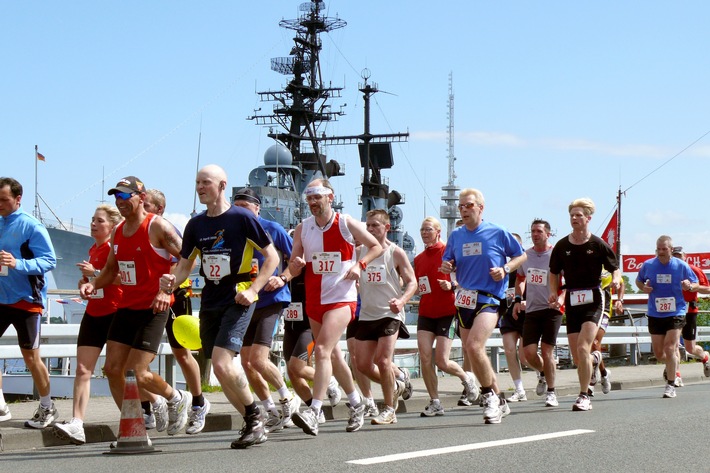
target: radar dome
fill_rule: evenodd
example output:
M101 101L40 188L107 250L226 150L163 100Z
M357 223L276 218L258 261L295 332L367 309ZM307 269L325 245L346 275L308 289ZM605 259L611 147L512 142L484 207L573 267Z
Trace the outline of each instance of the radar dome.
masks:
M264 158L264 164L268 166L288 166L292 165L293 159L290 150L281 144L274 144L265 151Z

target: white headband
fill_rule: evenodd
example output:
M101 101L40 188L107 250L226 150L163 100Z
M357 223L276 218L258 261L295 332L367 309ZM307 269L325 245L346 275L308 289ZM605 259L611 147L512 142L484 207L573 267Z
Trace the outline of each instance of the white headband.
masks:
M317 195L328 195L332 194L332 190L324 186L310 186L312 187L307 187L305 190L305 194L306 196Z

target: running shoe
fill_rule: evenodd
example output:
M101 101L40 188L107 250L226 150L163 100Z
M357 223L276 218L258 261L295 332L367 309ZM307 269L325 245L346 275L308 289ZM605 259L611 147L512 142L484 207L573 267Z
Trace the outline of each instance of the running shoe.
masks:
M87 442L83 426L77 422L73 422L74 418L72 421L54 424L54 432L57 437L67 440L76 445L82 445Z
M509 414L510 410L506 403L500 399L501 398L492 391L482 395L484 406L484 422L487 424L496 424L501 423L502 417L503 417Z
M601 377L602 392L607 395L611 390L610 371L608 368L606 371L606 375Z
M544 396L547 391L547 383L544 374L539 373L538 376L538 382L536 388L536 395L539 396Z
M326 423L326 418L323 410L321 410L318 416L318 425ZM294 426L295 426L295 423L293 423L293 419L292 417L291 421Z
M282 407L282 423L284 426L291 421L292 414L298 411L302 401L301 401L300 397L295 394L293 394L290 399L280 399L281 409Z
M404 382L395 379L395 386L393 398L394 409L395 411L398 409L399 403L399 398L405 390L406 389L405 384Z
M601 361L601 354L598 350L591 353L592 359L592 370L590 382L590 386L595 386L599 378L598 372L598 368Z
M263 421L259 411L254 414L244 417L245 425L241 432L241 434L239 438L231 443L231 448L236 449L245 449L256 444L266 442L266 434Z
M54 422L58 416L58 412L55 406L54 402L52 402L51 407L47 408L44 407L40 404L36 410L32 418L26 421L24 425L27 427L38 429L42 429L45 428Z
M672 384L666 384L665 389L663 396L663 398L674 398L676 397L676 393L675 386Z
M442 416L445 412L439 401L435 402L434 400L430 400L429 404L425 407L423 411L420 415L420 417L425 417Z
M479 389L476 384L475 377L472 372L466 372L466 380L462 382L464 389L464 393L469 404L467 405L471 405L479 400L480 394Z
M379 415L371 420L371 424L376 425L381 425L396 424L397 422L395 411L392 407L386 406L380 413Z
M677 374L674 382L674 386L677 388L680 387L684 387L684 384L681 376L679 375L681 374Z
M366 409L364 415L364 417L368 418L372 418L377 417L380 413L380 412L376 404L373 399L372 401L368 400L366 405Z
M587 391L587 395L589 398L593 398L595 395L594 388L593 386L589 386Z
M317 436L319 425L318 420L319 414L311 407L301 412L294 412L292 416L293 422L307 434Z
M187 391L179 390L181 396L179 400L171 403L167 402L168 412L168 418L169 422L167 431L168 435L174 435L184 428L187 423L188 417L188 411L191 407L192 399L191 393Z
M347 403L346 404L349 410L349 417L346 429L347 432L354 432L360 430L364 423L364 414L367 407L365 403L362 400L358 405L354 407Z
M340 390L339 385L335 377L331 377L331 380L328 386L326 393L331 407L335 407L340 402L342 395Z
M13 417L11 413L8 405L7 404L1 408L0 409L0 422L9 420Z
M145 426L146 430L155 429L156 427L156 420L155 416L152 411L149 413L145 413L143 414Z
M547 391L546 395L545 404L546 407L558 407L559 404L557 398L556 393L553 391Z
M268 411L268 416L264 424L267 433L273 433L279 431L283 429L283 424L281 415L278 414L278 412L272 411Z
M210 402L206 399L204 399L204 406L193 406L189 414L186 430L186 434L194 435L200 433L204 428L207 414L209 413L211 406Z
M703 368L704 376L706 377L710 377L710 355L706 350L704 353ZM1 416L0 420L2 420Z
M158 432L164 431L167 429L169 420L168 415L168 409L167 402L164 398L159 396L156 401L157 402L152 403L153 414L155 419L155 427Z
M409 370L406 368L399 368L398 368L404 377L403 381L405 388L402 394L402 399L407 400L411 398L413 390Z
M520 391L516 391L508 398L508 402L520 402L527 401L526 391L522 390Z
M458 406L462 406L467 407L471 406L472 404L468 399L468 397L466 393L466 389L464 389L457 403Z
M575 411L587 411L592 410L592 405L589 396L583 394L578 397L573 405L572 410Z

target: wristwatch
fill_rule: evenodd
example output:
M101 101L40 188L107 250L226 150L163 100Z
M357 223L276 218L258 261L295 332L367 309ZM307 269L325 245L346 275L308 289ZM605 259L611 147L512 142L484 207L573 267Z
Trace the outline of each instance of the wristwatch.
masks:
M509 266L506 263L503 268L505 273L508 274L510 274L511 270Z
M289 283L288 282L287 277L285 275L281 274L280 276L279 274L279 277L284 283L285 284Z
M100 274L100 270L96 269L94 272L94 277L98 277Z

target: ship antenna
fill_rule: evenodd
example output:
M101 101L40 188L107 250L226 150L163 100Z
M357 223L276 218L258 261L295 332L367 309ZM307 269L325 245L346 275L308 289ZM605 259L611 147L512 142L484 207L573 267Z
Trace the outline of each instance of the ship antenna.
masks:
M196 166L196 175L199 171L200 155L201 141L202 121L202 117L201 115L200 124L200 129L198 137L197 161ZM197 194L196 185L193 198L193 210L190 217L194 217L197 214L196 209L196 204Z
M454 167L455 160L454 145L454 98L452 72L449 72L449 79L448 112L448 125L447 129L448 147L448 183L441 189L446 193L441 197L445 204L440 207L440 215L447 223L447 235L451 234L455 227L455 223L458 218L458 213L457 204L458 198L457 194L460 189L455 183L456 175Z

